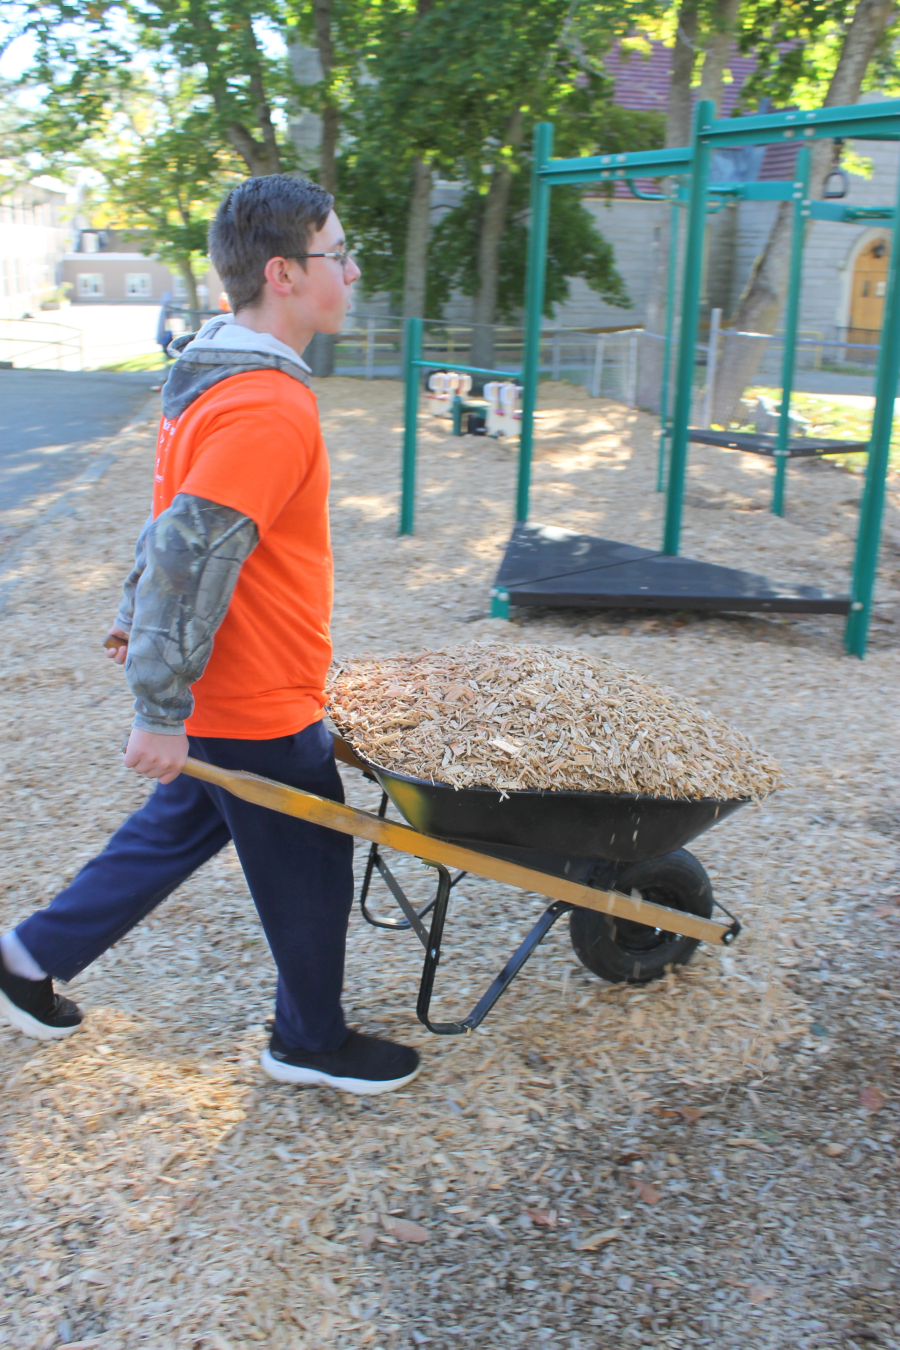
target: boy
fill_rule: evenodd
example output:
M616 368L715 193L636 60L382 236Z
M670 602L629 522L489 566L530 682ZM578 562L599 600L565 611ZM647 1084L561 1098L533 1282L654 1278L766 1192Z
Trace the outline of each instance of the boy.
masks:
M420 1064L415 1050L347 1030L340 1003L347 924L352 900L352 841L343 835L251 805L181 774L187 755L230 768L243 769L343 801L330 735L323 725L333 573L327 510L328 463L302 353L315 332L339 332L360 272L348 254L331 195L312 182L277 175L246 181L226 195L209 230L210 255L227 291L232 313L212 320L192 339L177 339L180 354L164 387L152 513L138 540L135 561L107 647L124 669L134 696L135 717L123 764L158 783L153 794L55 900L0 938L0 1012L23 1033L47 1040L72 1034L83 1018L74 1002L54 994L52 978L70 979L126 933L232 838L278 969L275 1027L261 1066L279 1082L328 1084L357 1094L391 1091L414 1079Z

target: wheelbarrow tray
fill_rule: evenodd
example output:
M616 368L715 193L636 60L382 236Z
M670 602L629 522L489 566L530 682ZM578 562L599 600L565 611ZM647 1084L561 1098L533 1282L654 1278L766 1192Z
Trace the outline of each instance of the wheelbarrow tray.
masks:
M416 1010L420 1021L435 1034L462 1035L479 1026L557 920L576 909L587 909L658 930L729 945L741 929L736 918L728 925L687 910L667 908L643 897L610 889L614 877L600 878L590 856L606 836L614 834L609 810L624 803L631 811L615 817L632 827L629 854L610 840L610 862L633 860L643 832L650 836L644 813L649 807L692 807L691 824L664 838L658 834L648 857L670 848L669 840L689 839L744 802L674 803L648 797L584 793L496 792L485 789L462 791L384 771L361 760L343 740L335 739L335 756L379 781L383 772L382 801L377 815L248 773L188 758L183 772L229 791L241 799L341 833L368 839L371 845L359 904L366 920L381 928L412 928L426 950ZM553 899L468 1016L458 1021L434 1023L429 1013L450 896L455 885L469 873ZM435 898L416 908L379 852L382 846L419 859L439 873ZM404 916L402 920L375 916L365 907L369 886L376 868ZM560 809L557 834L534 826L548 806ZM410 825L391 822L385 816L391 790ZM434 816L435 830L418 831L410 819L417 808ZM581 831L568 829L575 802L582 809ZM477 844L485 832L490 842L473 850L457 841L469 837ZM456 808L458 798L469 810L448 820L448 803ZM485 812L508 807L498 828ZM509 828L512 844L496 836ZM573 842L570 859L560 850ZM464 868L452 877L450 867ZM430 914L430 928L422 921Z
M644 861L678 849L747 803L747 799L672 799L641 794L613 794L584 791L517 790L505 794L490 788L460 788L411 777L371 764L354 751L407 822L420 833L465 845L522 849L573 858L589 858L623 862Z

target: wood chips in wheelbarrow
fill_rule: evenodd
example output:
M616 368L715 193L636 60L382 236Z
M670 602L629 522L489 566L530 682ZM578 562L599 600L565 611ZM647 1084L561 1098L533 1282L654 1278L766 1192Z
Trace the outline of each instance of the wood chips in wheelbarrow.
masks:
M506 791L529 789L635 793L682 799L764 798L779 785L779 767L748 738L671 690L654 687L633 672L611 661L595 660L577 649L479 643L413 655L361 656L334 666L330 678L330 714L339 731L363 758L384 769L461 788L488 787Z

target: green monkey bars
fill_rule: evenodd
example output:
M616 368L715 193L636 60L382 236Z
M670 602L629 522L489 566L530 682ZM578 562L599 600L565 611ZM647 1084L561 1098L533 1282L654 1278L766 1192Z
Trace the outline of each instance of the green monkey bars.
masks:
M856 208L808 199L809 140L843 138L900 140L900 101L716 120L712 102L702 100L694 111L692 145L676 149L553 160L553 125L544 122L535 128L527 270L522 412L516 500L516 528L493 591L493 613L506 617L513 602L614 608L608 579L624 566L642 567L650 581L617 603L684 608L846 613L845 641L849 653L864 656L877 566L895 396L900 372L900 283L897 240L892 250L876 379L876 402L849 597L828 597L807 587L770 589L766 578L678 558L689 439L693 367L698 333L704 233L710 196L792 201L794 219L782 378L782 405L774 452L775 474L772 509L780 515L783 509L805 219L891 222L896 235L900 198L895 208ZM592 566L581 563L556 577L604 571L607 584L594 593L584 583L567 592L539 587L554 577L516 577L515 572L534 568L535 540L526 538L538 379L551 189L555 185L674 177L688 180L682 195L687 207L685 255L682 266L681 322L675 372L675 397L670 429L667 425L669 358L674 308L674 272L670 278L663 377L663 439L671 432L661 554L579 535L581 558L591 554ZM717 148L793 141L801 146L793 181L718 185L709 181L711 152ZM400 534L413 533L418 371L436 365L421 358L422 320L409 320L405 353L406 398ZM460 372L509 378L511 373L458 367ZM661 449L660 486L663 480L664 443ZM680 208L673 202L673 226Z
M715 120L713 103L701 100L694 112L692 146L661 151L552 160L552 128L544 123L535 128L531 231L528 250L526 341L523 376L524 387L516 517L520 525L527 521L532 448L550 189L556 184L688 176L688 205L682 291L682 319L678 347L662 555L678 556L688 449L693 366L698 332L703 243L708 198L710 155L715 148L795 141L803 145L814 139L843 137L900 140L900 99L880 103ZM892 250L876 379L876 398L850 594L845 638L848 651L862 658L865 652L880 539L895 394L900 373L900 283L897 240ZM792 384L804 218L807 214L826 219L886 219L884 208L865 212L807 201L808 155L800 153L794 183L743 185L744 194L777 200L788 189L794 202L794 237L791 262L791 300L786 317L784 385L776 455L775 510L783 501L790 391ZM497 585L499 610L510 601L500 570ZM889 213L895 232L900 203Z
M775 445L771 449L775 464L771 511L783 516L787 462L789 458L790 401L792 397L806 221L810 219L841 223L892 222L895 208L888 206L856 207L832 201L814 201L809 198L809 146L804 144L799 150L794 180L709 184L708 196L719 200L709 210L719 211L726 200L791 201L793 206L790 267L783 340L781 409ZM679 211L689 200L683 188L671 200L671 225L661 404L661 426L658 457L657 491L663 492L665 483L666 449L670 428L668 395L673 321ZM867 449L866 443L835 443L832 453ZM632 187L633 194L644 199L666 200L660 196L637 191ZM725 437L720 435L708 438L708 443L721 445ZM818 453L830 453L824 444L815 448ZM694 432L694 440L704 440Z

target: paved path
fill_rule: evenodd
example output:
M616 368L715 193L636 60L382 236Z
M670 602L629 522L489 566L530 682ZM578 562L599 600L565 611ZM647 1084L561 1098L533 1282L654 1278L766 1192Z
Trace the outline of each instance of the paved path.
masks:
M116 433L133 418L148 398L152 385L160 383L160 371L125 374L29 370L0 370L0 513L25 506L78 476L88 464L90 442Z

